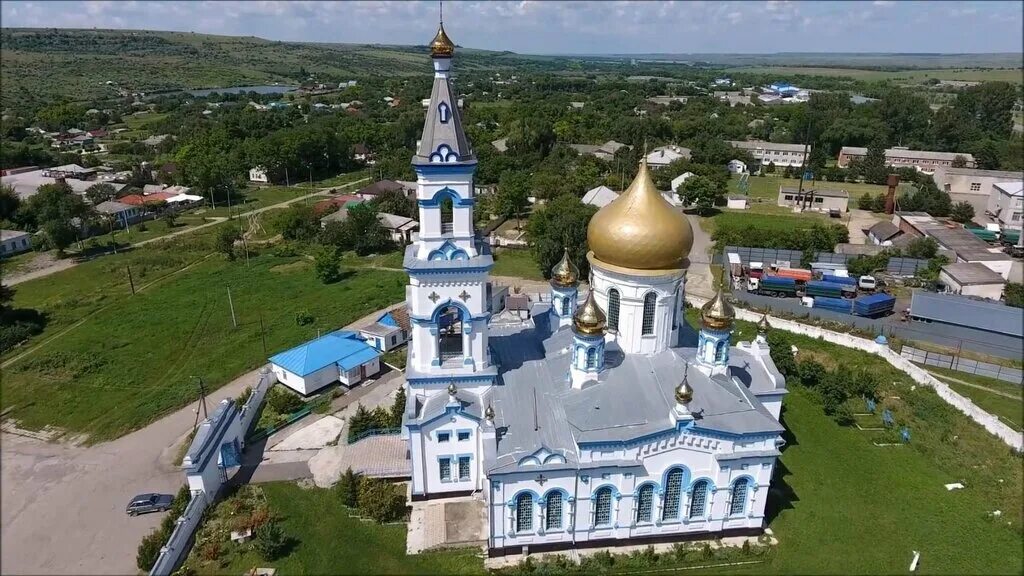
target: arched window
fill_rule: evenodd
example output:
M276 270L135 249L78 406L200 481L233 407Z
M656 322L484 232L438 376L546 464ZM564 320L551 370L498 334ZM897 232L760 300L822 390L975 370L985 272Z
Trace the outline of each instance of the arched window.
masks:
M691 519L697 518L701 518L705 515L708 487L708 482L705 480L699 480L692 488L690 509L688 517Z
M529 493L523 493L518 496L516 502L516 532L527 532L532 530L533 512L533 496Z
M620 295L618 290L614 288L611 288L608 293L608 302L607 327L611 330L618 330L620 302Z
M683 472L679 469L674 469L668 474L665 487L665 492L663 512L663 520L675 519L679 517L680 497L681 499Z
M747 499L747 493L749 480L746 478L741 478L734 483L731 494L729 515L740 515L744 513Z
M561 300L561 313L563 317L569 314L569 306L570 302L568 297L563 297Z
M446 195L440 202L441 220L441 233L453 233L453 201L451 197Z
M715 353L715 362L724 362L726 355L726 341L720 341L716 344Z
M594 502L594 526L603 526L611 524L611 505L612 495L610 487L605 487L598 490L595 495Z
M438 105L438 111L439 121L442 123L447 123L450 117L451 111L447 103L443 102Z
M586 362L586 368L588 369L597 368L597 349L592 347L587 349Z
M562 528L563 506L563 497L561 492L552 492L547 496L545 530L556 530Z
M673 296L673 308L672 325L672 329L675 329L678 325L678 312L680 307L679 298L680 291L678 287L677 287Z
M463 321L467 320L459 307L450 305L442 309L438 317L438 324L439 332L438 336L439 358L442 365L447 361L462 358L464 354L462 333Z
M654 489L652 485L648 484L641 487L637 496L636 523L652 522L653 497Z
M642 323L642 335L652 335L654 332L654 322L656 302L657 296L653 291L644 296Z

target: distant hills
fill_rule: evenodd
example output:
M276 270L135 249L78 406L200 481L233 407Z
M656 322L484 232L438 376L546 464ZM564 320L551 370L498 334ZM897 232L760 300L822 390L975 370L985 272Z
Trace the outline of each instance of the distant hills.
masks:
M728 67L766 67L770 66L799 67L853 68L893 71L920 69L965 68L1021 68L1024 64L1024 53L935 54L927 53L817 53L782 52L769 54L642 54L590 55L586 58L626 59L651 62L683 62Z

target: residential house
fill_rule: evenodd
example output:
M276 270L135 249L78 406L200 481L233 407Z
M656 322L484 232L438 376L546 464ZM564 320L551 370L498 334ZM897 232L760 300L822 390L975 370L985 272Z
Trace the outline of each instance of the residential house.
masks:
M342 209L364 202L363 198L352 195L337 195L315 203L313 207L314 214L318 215L330 211L335 207Z
M799 208L816 211L845 213L848 209L849 195L846 190L824 189L804 189L802 193L797 190L799 189L780 186L778 196L778 206L782 207Z
M0 230L0 257L5 257L27 251L31 249L31 236L28 232L12 230Z
M685 172L671 180L671 191L678 191L685 181L694 175L692 172Z
M145 215L145 211L142 207L117 201L105 201L95 206L96 211L112 221L118 223L124 228L143 219Z
M798 167L804 165L805 159L805 146L800 144L775 143L755 140L753 141L729 141L728 143L735 148L748 151L754 159L764 166L774 163L775 167ZM809 145L806 152L811 153Z
M402 216L386 213L378 213L378 219L384 228L388 233L392 241L405 245L411 243L413 240L412 234L419 228L419 223L414 219Z
M572 109L583 109L585 105L585 102L577 101L571 101L569 104L569 108Z
M883 221L875 224L867 230L867 237L873 245L886 246L891 246L896 238L897 238L905 233L891 222Z
M406 188L401 183L388 179L384 179L372 183L358 190L355 195L366 200L370 200L386 192L393 191L399 191L405 193Z
M377 375L380 370L380 352L362 340L355 331L338 330L275 355L270 358L271 369L280 383L303 395L309 395L335 382L349 388L353 387L367 378Z
M942 267L938 277L938 282L945 287L945 292L970 296L976 296L996 300L1001 299L1006 283L1003 277L981 264L977 263L951 263Z
M660 106L668 106L675 102L682 104L686 104L688 100L688 96L654 96L647 99L647 101Z
M370 345L381 352L386 352L405 344L410 338L412 334L408 310L404 305L393 309L379 316L373 324L360 329L360 336Z
M145 139L140 142L143 144L152 147L156 147L163 143L166 140L172 136L165 134L160 135L155 135Z
M726 207L730 209L745 210L747 207L748 197L740 195L730 195L727 199Z
M691 157L691 150L687 148L672 145L659 147L654 149L646 155L647 164L652 168L660 168L665 167L677 160L685 159L689 160Z
M1022 213L1024 213L1024 181L1019 180L1007 182L1001 182L993 184L986 212L992 216L1002 228L1011 227L1016 229L1022 226Z
M930 173L941 167L951 167L958 156L963 158L966 168L974 168L976 159L970 154L966 153L913 150L903 147L894 147L884 151L886 165L897 168L904 167L913 167L918 170ZM847 168L853 159L863 160L867 155L867 148L863 147L843 146L840 151L837 161L837 166L841 168Z
M592 189L585 193L581 201L582 203L592 205L598 208L602 208L612 202L618 197L618 193L603 185Z
M589 154L606 161L613 161L616 151L628 145L612 140L610 140L600 145L570 144L570 146L582 155Z
M358 143L353 146L353 159L358 162L362 162L366 165L374 165L376 162L375 157L371 151L367 147L364 143Z
M732 159L727 165L728 171L732 174L742 174L747 172L747 167L746 163L742 161L737 159Z
M249 170L249 181L257 183L269 183L269 179L267 174L267 170L263 165L254 167Z
M491 142L491 145L499 152L503 153L507 151L507 138L502 138Z

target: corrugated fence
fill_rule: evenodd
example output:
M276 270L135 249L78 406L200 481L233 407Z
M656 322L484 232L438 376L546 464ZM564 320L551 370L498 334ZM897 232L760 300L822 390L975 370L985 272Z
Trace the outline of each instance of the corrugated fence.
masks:
M993 378L1020 385L1024 382L1024 371L995 364L962 358L957 356L948 355L922 350L908 346L903 346L901 350L901 356L913 362L930 366L938 367L971 374Z

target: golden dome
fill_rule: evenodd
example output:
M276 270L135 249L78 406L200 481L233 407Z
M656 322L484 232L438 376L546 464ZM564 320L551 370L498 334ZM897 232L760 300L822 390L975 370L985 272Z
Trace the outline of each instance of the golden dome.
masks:
M455 382L451 382L447 388L447 393L451 396L455 396L457 392L457 389L454 383Z
M717 330L727 330L731 329L735 318L735 311L732 305L725 299L724 292L724 286L720 286L715 298L707 302L701 309L701 313L702 325L707 328Z
M686 267L686 259L693 244L693 231L685 215L670 204L655 187L644 157L641 161L638 174L627 190L615 200L597 212L590 221L587 237L590 250L598 262L633 270L676 270Z
M574 328L579 333L586 335L599 335L603 334L607 320L605 313L598 306L594 297L594 290L591 288L584 303L578 308L573 317Z
M434 38L430 44L430 52L432 57L451 57L454 52L455 46L454 44L447 35L441 23L437 32Z
M677 403L685 405L692 401L694 392L688 381L688 372L689 364L687 364L685 369L683 381L675 388L675 399Z
M493 408L490 404L488 404L485 410L485 411L484 415L486 420L493 420L495 416L495 412Z
M566 287L570 287L574 286L578 283L579 271L577 267L573 264L569 256L568 249L565 247L562 259L551 269L551 282L557 286Z

